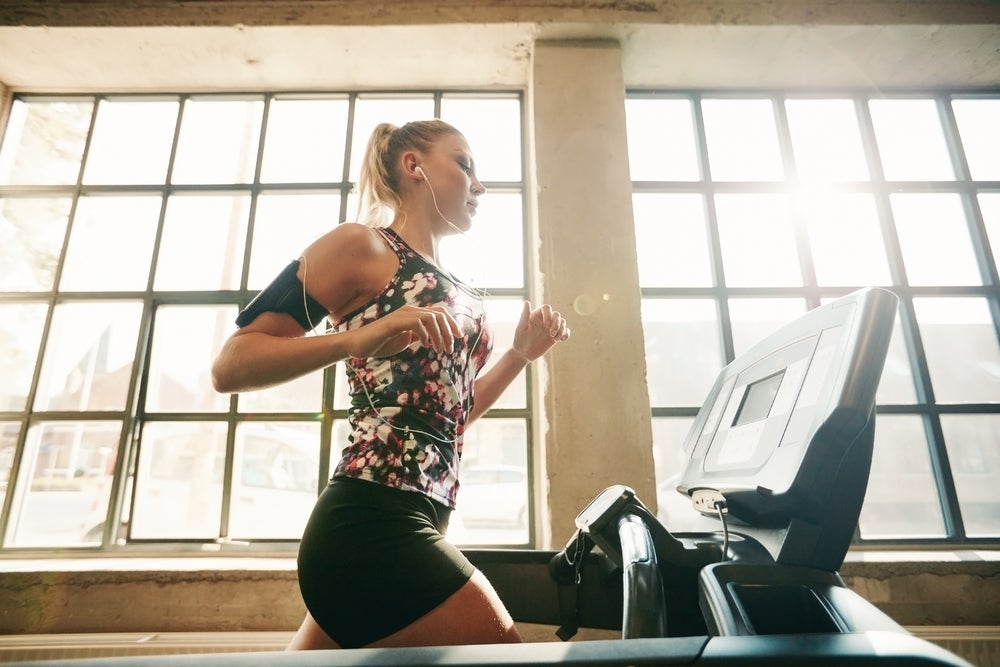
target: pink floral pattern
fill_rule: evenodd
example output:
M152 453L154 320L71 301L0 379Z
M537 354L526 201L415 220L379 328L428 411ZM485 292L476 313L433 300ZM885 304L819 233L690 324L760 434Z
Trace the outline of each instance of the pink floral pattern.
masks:
M388 285L370 302L335 323L333 329L341 332L363 326L407 304L423 307L444 306L466 331L464 339L456 340L452 354L440 354L416 342L399 354L385 359L349 359L347 372L352 404L349 419L352 429L347 447L333 475L370 480L390 487L418 491L454 509L458 485L458 471L467 419L474 401L473 383L492 351L492 334L486 322L482 297L473 289L440 269L412 249L391 229L378 230L399 256L399 269Z

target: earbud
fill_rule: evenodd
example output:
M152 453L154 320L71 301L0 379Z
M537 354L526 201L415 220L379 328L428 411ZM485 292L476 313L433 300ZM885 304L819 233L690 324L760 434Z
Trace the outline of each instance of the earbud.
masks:
M419 172L423 179L423 180L427 181L427 179L426 175L423 170L421 166L416 166L414 169L415 172Z

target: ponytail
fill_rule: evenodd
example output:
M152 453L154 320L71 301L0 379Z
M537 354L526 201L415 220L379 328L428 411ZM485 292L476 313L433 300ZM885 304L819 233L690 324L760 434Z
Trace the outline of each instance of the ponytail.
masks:
M382 227L391 223L394 215L401 205L399 184L398 161L401 154L407 150L428 151L432 143L441 136L447 134L461 134L458 130L444 121L435 119L424 121L414 121L398 127L389 123L381 123L376 126L369 139L362 162L358 186L360 195L358 221L372 227Z

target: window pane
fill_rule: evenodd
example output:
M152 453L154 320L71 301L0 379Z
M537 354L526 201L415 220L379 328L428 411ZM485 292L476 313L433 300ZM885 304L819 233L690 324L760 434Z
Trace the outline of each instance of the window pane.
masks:
M486 319L493 332L494 350L484 369L480 372L480 376L492 368L502 355L510 346L513 340L514 332L522 311L523 301L518 299L487 299L484 305L486 310ZM503 394L498 398L493 407L504 409L522 409L528 407L527 398L527 390L526 371L522 371Z
M258 199L253 235L248 283L248 289L259 290L267 286L290 261L297 259L308 245L335 226L339 215L340 198L338 194L297 195L287 194L261 194Z
M986 300L978 298L915 298L913 302L930 373L936 401L940 403L995 402L1000 393L1000 346Z
M459 476L461 484L447 534L448 540L457 544L526 544L529 539L529 518L528 491L530 484L527 462L527 435L526 422L521 419L489 419L476 421L466 433Z
M331 455L331 471L324 478L329 479L332 475L332 471L343 456L349 444L349 439L351 431L349 422L345 419L339 419L334 421L332 434Z
M11 488L10 482L13 477L12 465L14 459L21 426L20 422L8 421L0 421L0 504L4 503L6 494Z
M858 117L852 100L785 100L785 111L788 117L788 128L792 138L792 147L795 153L795 166L800 181L860 181L868 179L868 171L858 123Z
M876 401L877 405L912 404L917 402L915 386L910 359L902 332L904 328L898 313L893 324L893 328L885 361L877 392ZM821 300L824 305L835 299L826 298Z
M870 109L885 179L891 181L934 180L954 180L954 172L935 101L931 99L876 99L870 101Z
M34 425L28 430L24 460L17 483L27 485L25 492L14 504L6 544L19 547L78 546L100 540L100 527L104 523L112 486L112 473L121 431L120 422L48 422Z
M206 195L202 196L173 196L168 199L163 231L160 242L154 287L158 290L230 290L239 288L242 266L250 202L249 196Z
M710 253L705 214L705 203L702 195L686 194L673 195L659 194L633 194L633 204L640 285L644 287L699 286L712 286L712 278Z
M718 372L724 365L717 308L714 301L702 299L643 299L641 304L648 386L651 405L655 407L700 406L711 387Z
M335 388L333 402L333 408L336 410L348 410L351 406L351 402L349 394L349 386L346 367L343 363L337 363L335 369L335 377L334 375Z
M323 372L317 371L291 381L261 390L243 392L238 395L238 404L240 412L320 412L322 402Z
M922 193L889 195L909 283L913 285L979 285L982 281L969 233L964 210L959 196L954 194L939 194Z
M903 324L897 315L893 330L877 393L876 401L878 405L891 404L914 404L917 400L912 369L903 334Z
M746 195L717 195L716 202L719 232L727 286L801 286L802 279L788 198L783 195L750 194Z
M941 423L966 533L970 537L994 537L1000 534L1000 499L995 492L1000 485L1000 415L994 414L976 415L941 415Z
M34 410L123 410L133 367L142 306L139 302L106 302L64 303L56 306L44 354L40 380L34 406Z
M86 98L72 101L42 102L26 102L16 99L11 107L0 157L0 185L45 184L72 184L77 182L93 105L92 99Z
M777 135L772 102L767 99L705 99L702 103L711 176L715 181L777 181L784 179L784 170Z
M3 353L0 357L0 377L4 378L0 385L0 411L19 411L25 408L28 393L37 360L45 317L48 311L47 303L28 303L24 304L10 303L0 305L0 349Z
M345 131L348 115L348 100L344 98L312 99L279 98L272 101L269 107L261 176L261 182L338 182L342 181L345 147Z
M826 286L865 286L888 285L892 283L874 199L870 195L852 194L810 196L801 200L801 217L806 221L818 285Z
M1000 99L957 99L952 102L953 110L972 179L982 181L1000 181Z
M736 357L747 351L754 345L781 327L808 312L805 299L759 298L761 299L729 299L729 310L732 327L734 353Z
M138 197L82 197L79 201L72 226L60 287L61 291L105 291L146 290L154 241L162 200L158 197Z
M176 183L247 183L253 180L260 135L263 100L191 99L185 103L171 182Z
M147 422L143 429L138 459L130 537L136 539L174 538L211 539L218 537L221 518L222 487L224 475L227 426L223 423L164 422Z
M161 306L156 310L149 366L146 400L146 410L150 412L202 412L225 411L229 403L228 395L218 393L213 389L210 376L212 362L227 334L232 331L236 310L230 307L190 306Z
M986 229L989 243L992 250L995 265L1000 266L1000 193L981 193L978 197L981 213Z
M487 193L481 200L471 228L466 234L448 236L440 242L440 254L442 265L464 281L479 288L492 287L523 288L524 282L523 200L520 193Z
M626 110L630 172L632 181L698 181L700 176L691 103L688 99L639 99L631 98L626 100Z
M230 508L230 537L240 538L300 539L317 497L320 423L316 422L302 424L288 423L254 423L242 423L237 427L232 501Z
M350 193L347 198L347 203L345 209L345 213L337 222L351 221L349 222L363 222L366 220L364 211L359 211L360 197L356 187Z
M928 537L944 537L944 524L929 457L928 447L922 420L919 416L890 415L878 414L876 420L876 431L872 465L864 503L859 521L860 535L866 539Z
M350 172L350 181L357 182L360 171L360 167L368 141L373 130L380 123L385 122L400 126L411 121L432 119L434 115L434 99L430 96L421 96L393 97L375 95L371 96L359 96L355 103Z
M516 98L503 99L444 96L441 101L441 119L456 127L466 138L474 156L478 178L483 181L521 181L521 116L520 101Z
M85 167L84 182L88 184L149 184L165 182L179 105L178 100L103 100L99 103L95 125Z
M47 291L52 289L57 265L64 241L68 215L72 201L67 198L0 198L0 292L7 291Z
M801 181L861 181L869 178L854 102L848 99L789 99L785 104L798 176Z
M682 448L687 434L695 418L689 417L674 418L654 417L652 421L653 443L653 453L657 484L657 517L672 533L697 530L701 515L693 508L691 499L675 491L687 458Z

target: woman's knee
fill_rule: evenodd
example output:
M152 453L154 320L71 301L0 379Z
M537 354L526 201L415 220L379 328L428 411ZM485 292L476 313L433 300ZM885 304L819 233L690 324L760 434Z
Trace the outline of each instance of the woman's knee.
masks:
M311 614L307 612L303 621L285 650L310 650L339 649L339 645L330 638L315 621Z

